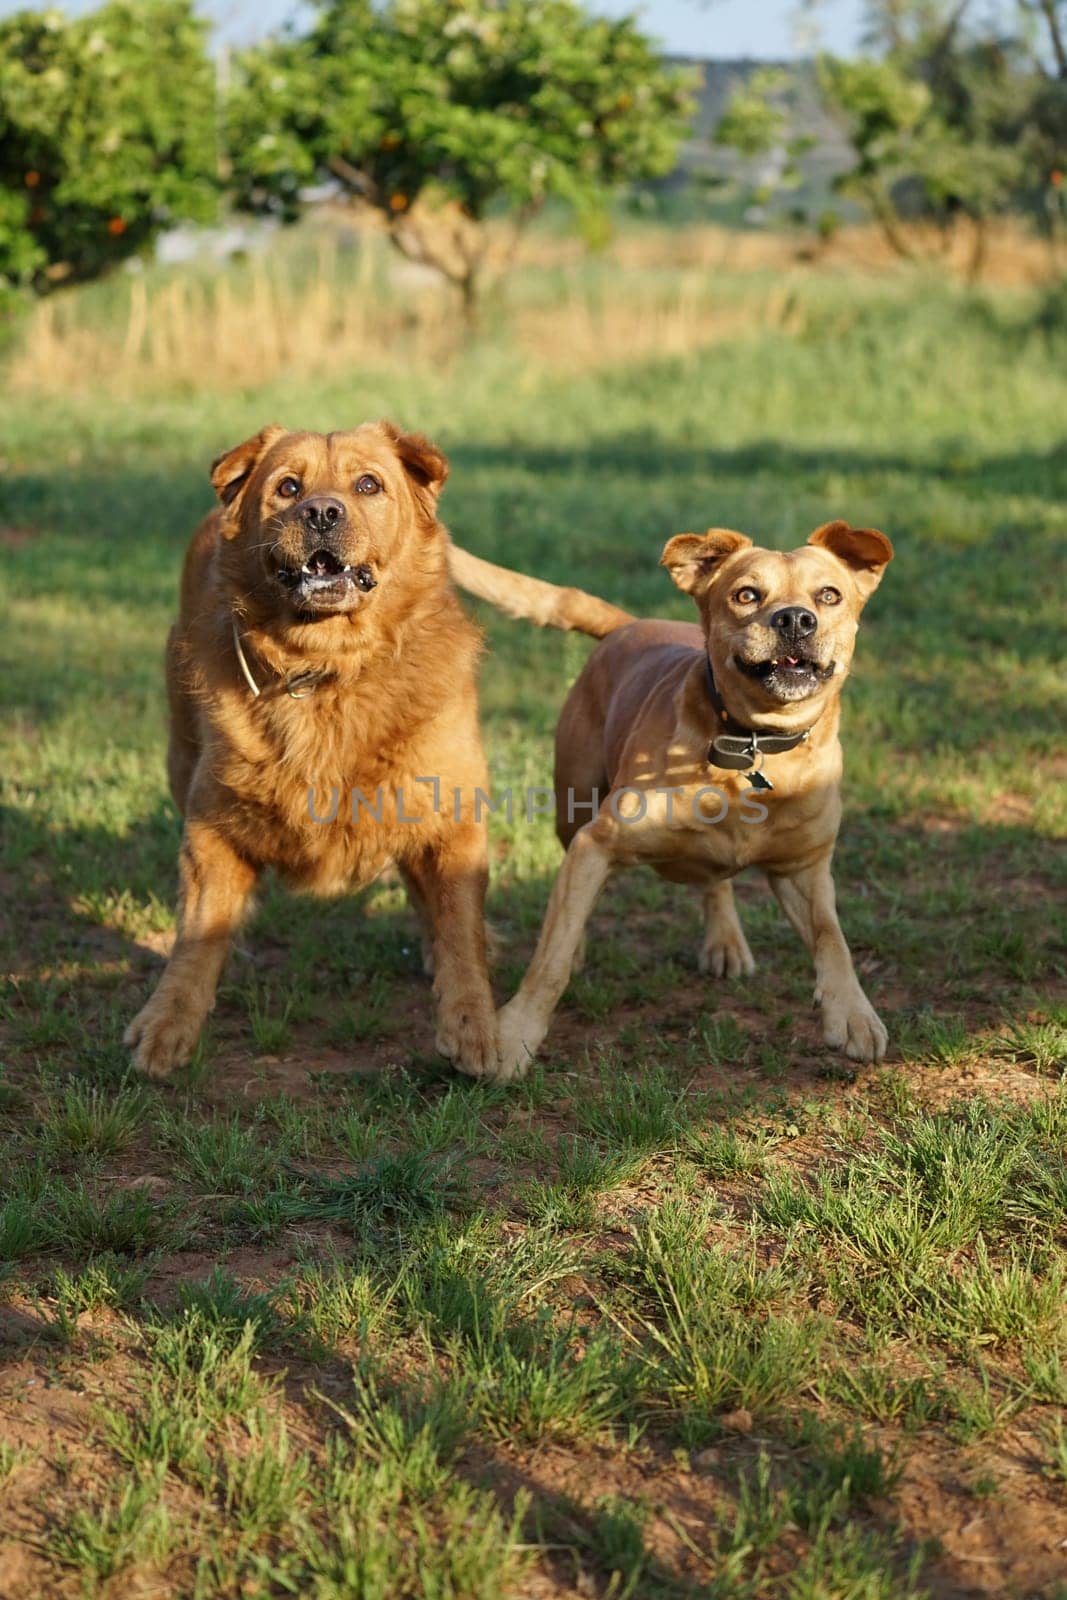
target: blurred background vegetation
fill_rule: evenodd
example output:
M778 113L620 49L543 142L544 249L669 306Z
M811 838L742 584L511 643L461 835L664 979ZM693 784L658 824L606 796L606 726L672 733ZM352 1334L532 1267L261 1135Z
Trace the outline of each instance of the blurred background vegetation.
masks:
M412 290L438 276L454 290L468 326L517 257L532 223L546 240L571 230L591 252L608 246L623 219L790 229L799 254L825 253L842 229L869 222L896 256L943 259L975 279L987 273L1007 224L1046 245L1045 277L1057 277L1067 219L1067 0L1007 0L992 10L967 0L866 0L861 52L846 58L822 53L784 65L663 59L634 18L604 19L570 0L322 0L242 52L216 48L193 0L108 0L71 18L56 10L20 11L0 22L0 278L10 330L31 299L152 259L160 245L172 254L176 228L255 215L261 229L236 235L236 244L263 243L263 228L330 211L349 240L381 235L426 276L409 275Z

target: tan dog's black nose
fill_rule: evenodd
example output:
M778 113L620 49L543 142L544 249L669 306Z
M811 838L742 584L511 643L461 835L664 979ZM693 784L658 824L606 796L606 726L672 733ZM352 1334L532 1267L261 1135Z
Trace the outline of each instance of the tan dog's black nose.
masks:
M317 534L324 534L330 532L345 519L346 513L344 505L338 500L323 496L314 496L305 500L298 509L297 516L306 529Z
M796 605L779 609L771 618L772 625L787 642L794 643L811 635L817 628L817 618L810 610Z

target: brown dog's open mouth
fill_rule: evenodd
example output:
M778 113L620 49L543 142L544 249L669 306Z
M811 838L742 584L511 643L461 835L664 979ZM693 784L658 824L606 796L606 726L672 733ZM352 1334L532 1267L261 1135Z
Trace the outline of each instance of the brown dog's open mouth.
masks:
M734 664L745 675L756 680L777 698L798 698L813 691L832 677L836 665L833 661L823 664L801 654L784 654L762 661L751 661L735 655Z
M309 555L299 569L280 568L277 573L278 580L301 608L314 612L334 610L349 606L358 593L364 593L376 587L376 580L370 566L346 564L332 551L322 548Z

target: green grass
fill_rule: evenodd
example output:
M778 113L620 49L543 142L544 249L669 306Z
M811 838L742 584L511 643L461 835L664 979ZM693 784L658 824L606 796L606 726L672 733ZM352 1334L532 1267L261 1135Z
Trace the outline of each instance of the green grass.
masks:
M1 399L0 773L3 988L0 992L0 1342L11 1376L0 1400L0 1539L19 1543L25 1591L499 1600L528 1593L761 1600L908 1600L963 1592L975 1579L947 1536L980 1512L1000 1518L981 1582L1006 1599L1057 1594L1064 1482L1067 983L1062 762L1067 343L1034 330L1025 293L973 295L908 271L879 280L814 269L789 284L790 317L746 314L780 285L721 272L706 288L737 330L685 355L563 370L525 360L500 310L490 340L445 362L288 376L261 389ZM844 711L846 816L836 862L841 915L865 983L891 1029L891 1062L879 1072L844 1072L819 1049L806 958L760 885L741 882L738 903L760 971L742 986L698 979L692 898L638 874L611 885L544 1055L524 1083L503 1089L455 1079L434 1053L417 931L393 883L334 904L299 901L267 882L192 1068L160 1088L131 1080L120 1033L152 983L173 915L178 824L165 791L161 654L185 539L209 501L206 462L269 418L329 428L385 413L440 438L454 466L442 510L458 539L483 555L605 594L645 614L689 615L656 565L669 534L720 523L786 548L832 516L885 528L899 552L865 617ZM556 711L590 646L487 615L482 707L495 785L545 783ZM490 913L502 940L495 981L503 998L529 957L559 854L549 825L496 815ZM609 258L519 275L515 304L549 306L568 293L642 300L649 274L624 282ZM86 315L111 315L115 287L86 301Z

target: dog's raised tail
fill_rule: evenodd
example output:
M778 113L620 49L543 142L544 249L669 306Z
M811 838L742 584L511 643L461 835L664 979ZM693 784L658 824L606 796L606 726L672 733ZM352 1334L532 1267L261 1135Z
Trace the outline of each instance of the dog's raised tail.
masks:
M514 618L564 630L575 630L597 638L601 638L634 620L632 615L610 603L576 588L560 586L510 570L479 558L450 541L448 557L451 576L460 587Z

